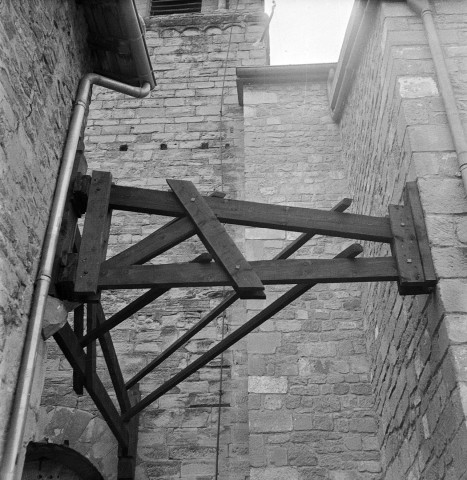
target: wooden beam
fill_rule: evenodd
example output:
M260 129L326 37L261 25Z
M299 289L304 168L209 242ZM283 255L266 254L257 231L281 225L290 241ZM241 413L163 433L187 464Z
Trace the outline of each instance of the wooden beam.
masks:
M82 304L77 306L74 310L74 320L73 324L74 332L78 340L83 339L84 327L84 305ZM73 368L73 389L77 395L83 395L83 391L84 385L82 380L82 376Z
M154 359L139 372L130 379L126 384L126 388L130 388L152 371L205 327L220 315L239 298L238 294L234 292L227 295L212 311L207 314L196 324L192 327ZM312 232L301 235L295 240L281 251L275 258L277 260L287 258L298 250L302 246L314 236ZM332 208L336 211L345 211L351 204L351 200L346 198Z
M437 279L431 253L430 245L426 229L423 210L416 182L409 182L406 184L405 199L405 203L410 207L416 236L426 284L431 284L432 288L437 283Z
M196 230L191 220L187 218L180 218L163 226L136 244L126 249L120 253L102 263L102 268L111 268L126 265L134 265L143 264L191 237L196 234Z
M139 419L137 415L132 417L129 421L125 423L128 429L129 435L129 444L127 449L119 445L118 454L117 480L134 480L135 474L137 456L138 434L138 429ZM138 385L136 385L129 390L130 401L132 406L137 404L141 400L141 396Z
M178 180L167 180L168 183L186 212L194 224L200 238L208 251L212 254L229 278L234 289L242 299L265 299L264 286L259 278L223 226L194 186L192 182Z
M219 220L224 223L302 232L316 232L317 234L390 243L392 239L392 234L388 218L384 218L295 207L282 206L235 200L221 199L214 197L203 197ZM111 208L122 210L179 217L184 215L185 211L180 205L173 193L132 187L112 186L110 202Z
M109 200L112 180L109 172L93 171L87 209L84 224L80 250L79 249L78 260L74 290L78 295L88 295L97 293L98 276L101 264L104 259L108 240L110 223Z
M305 285L296 285L283 295L269 305L262 311L225 338L169 380L148 395L136 405L130 409L124 417L124 419L128 419L142 411L145 408L198 370L204 366L262 324L313 287L317 283L313 283ZM362 247L359 245L353 245L336 256L336 259L346 258L347 259L354 257L362 252Z
M186 218L177 218L166 224L136 244L126 249L103 263L104 268L111 268L126 265L134 265L143 264L191 237L196 234L196 230L191 219ZM224 192L213 192L210 196L221 198L225 197Z
M96 373L96 342L95 341L88 343L86 350L86 360L85 367L86 365L85 376L87 378L92 378ZM97 305L94 303L87 303L86 327L87 331L91 331L96 327L97 323Z
M398 281L399 291L402 294L408 294L411 288L419 288L424 286L424 274L417 242L415 231L409 206L403 206L389 205L389 214L394 237L391 247L397 267L399 275Z
M126 383L126 388L130 388L136 384L181 347L190 339L220 315L239 298L238 293L231 293L224 299L211 311L200 320L197 324L192 327L141 370Z
M395 281L399 278L395 262L392 257L374 258L351 259L285 260L257 261L250 263L264 284L293 284L317 282L322 283L381 281ZM132 266L121 269L115 269L101 272L99 280L99 288L108 289L146 288L151 287L170 288L219 286L226 286L230 285L230 279L218 265L214 264L199 265L195 264L182 263L176 264Z
M103 321L96 329L87 333L80 342L81 346L86 346L88 343L97 338L104 333L110 330L150 303L170 290L167 288L158 288L156 287L149 290L126 306L107 320ZM213 258L207 253L203 253L191 261L194 263L209 263Z
M53 336L70 364L82 377L84 384L92 399L119 443L128 447L128 431L119 414L97 374L94 374L91 379L86 377L86 363L85 356L74 333L69 324L67 324Z
M99 337L99 340L106 363L114 389L122 414L129 410L131 406L130 399L127 391L118 359L111 336L109 332L106 332ZM101 303L100 302L96 304L96 329L105 322L105 314Z

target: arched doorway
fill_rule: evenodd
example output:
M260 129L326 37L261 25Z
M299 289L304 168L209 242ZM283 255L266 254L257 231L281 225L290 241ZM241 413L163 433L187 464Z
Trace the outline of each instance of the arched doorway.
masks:
M79 453L67 446L54 444L32 442L28 445L22 479L23 480L104 480L102 476L90 461Z

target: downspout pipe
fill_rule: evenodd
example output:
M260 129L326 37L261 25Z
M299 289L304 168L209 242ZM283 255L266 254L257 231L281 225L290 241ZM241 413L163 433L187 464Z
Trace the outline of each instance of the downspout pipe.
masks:
M71 119L64 150L44 242L30 314L18 377L16 392L5 442L5 449L0 474L1 480L19 480L22 472L22 467L19 462L30 399L38 348L41 335L43 318L52 275L52 270L58 242L60 228L65 208L66 200L79 139L84 121L86 109L90 100L91 87L97 85L138 98L146 97L152 88L149 82L140 87L131 86L97 74L91 73L84 76L80 82Z
M439 88L445 107L448 121L458 159L460 173L466 192L467 190L467 141L466 134L461 119L455 96L441 44L434 20L433 11L428 0L407 0L407 5L422 18L437 76Z

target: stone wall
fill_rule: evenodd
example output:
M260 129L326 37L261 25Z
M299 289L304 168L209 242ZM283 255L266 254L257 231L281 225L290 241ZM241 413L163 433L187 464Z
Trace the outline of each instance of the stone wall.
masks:
M250 453L251 480L276 479L378 479L380 470L373 401L369 376L370 366L366 355L362 316L360 311L361 285L318 285L248 336ZM245 156L245 180L247 199L309 208L330 209L342 199L349 196L349 183L346 177L339 128L332 122L329 112L326 82L329 68L321 73L321 79L299 82L291 74L286 84L272 84L265 80L258 84L244 86ZM248 259L271 259L297 235L280 231L247 228L245 234ZM331 258L352 242L318 236L299 250L293 258ZM268 288L268 302L248 301L247 314L251 316L290 287ZM258 79L266 77L274 79L273 67L258 71ZM310 77L323 66L306 66Z
M377 14L341 123L344 158L358 212L380 215L387 213L387 204L400 202L405 181L417 180L421 194L436 271L440 279L436 292L430 296L400 297L395 286L383 283L364 287L364 314L372 382L376 397L375 407L379 420L378 433L385 479L417 478L458 479L466 476L467 432L465 422L465 310L465 226L467 206L443 106L431 57L421 22L404 4L383 2ZM437 24L460 108L464 111L466 56L465 22L467 11L463 1L435 2ZM368 253L381 253L381 249L368 246Z
M35 279L44 233L48 218L60 159L72 106L72 102L79 79L88 69L87 48L85 44L86 26L80 10L74 1L42 0L34 2L7 1L0 2L0 40L2 47L0 53L0 165L2 180L0 195L0 388L1 395L0 424L0 459L2 456L4 437L7 430ZM33 394L33 407L37 408L41 387L40 382Z
M240 1L238 10L192 15L176 15L146 19L146 38L158 85L147 99L132 99L96 88L87 127L86 154L91 169L110 171L117 184L167 190L166 178L191 180L204 195L219 189L232 198L242 198L244 187L243 129L242 110L238 105L235 76L235 66L265 64L265 45L256 43L264 31L265 16L258 8L245 10L252 3ZM219 402L221 406L220 453L220 478L243 479L248 476L247 373L245 344L241 344L227 353L222 361L217 359L157 401L140 416L138 479L182 478L188 480L213 477L215 468ZM223 289L175 290L142 310L111 332L125 379L129 379L218 303L224 295ZM56 406L53 424L62 423L60 437L74 436L69 446L83 452L85 437L75 435L66 425L77 412L97 413L88 396L78 397L71 393L71 371L53 342L50 347L50 368L42 404ZM141 393L145 396L209 348L244 318L241 305L226 316L224 332L219 318L141 382ZM138 241L167 222L167 218L114 212L108 256L119 252ZM205 250L199 241L191 240L166 253L160 262L189 261ZM127 304L136 295L126 290L105 294L106 308L109 315ZM91 457L108 479L115 478L115 467L105 463L105 457ZM243 234L241 229L231 229L232 234L242 249ZM111 383L100 363L97 369L111 392ZM223 396L219 398L220 371L223 371ZM51 431L48 419L44 419L46 431ZM222 120L219 115L223 96Z

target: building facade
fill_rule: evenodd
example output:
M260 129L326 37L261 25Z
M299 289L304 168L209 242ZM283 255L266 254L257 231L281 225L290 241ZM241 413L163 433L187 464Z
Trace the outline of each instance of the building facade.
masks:
M90 170L111 171L115 184L167 190L166 179L191 180L205 196L219 190L229 198L331 210L342 198L353 198L349 212L386 217L389 205L404 203L404 187L409 180L417 183L438 283L433 294L402 297L392 282L317 285L247 337L145 409L139 417L137 480L214 479L250 480L462 479L467 475L465 410L466 332L465 251L467 202L458 160L463 155L452 127L452 107L446 108L446 86L428 20L432 15L461 123L464 119L467 7L459 0L422 2L421 18L416 3L356 1L338 64L268 67L267 21L261 0L235 0L228 2L202 1L195 12L151 15L149 2L136 2L146 24L146 40L158 85L146 99L133 99L95 87L87 125L85 147ZM37 428L29 427L30 439L66 445L88 457L106 479L116 478L117 443L89 397L72 392L72 370L53 341L49 341L46 378ZM222 300L228 289L174 289L112 330L112 336L126 381L133 376ZM247 300L234 305L139 383L143 398L287 290L287 286L267 287L267 300ZM246 227L229 227L229 232L248 260L273 259L297 234ZM119 253L166 223L160 216L114 212L108 256ZM316 236L296 253L294 258L332 258L351 243L344 239ZM193 238L156 260L163 263L189 261L205 250L201 242ZM104 293L109 316L129 303L136 294L123 290ZM389 255L390 249L365 241L364 256ZM86 66L86 57L65 53L75 70ZM18 192L7 192L26 218L27 209ZM97 369L110 393L112 386L99 355ZM3 358L9 359L7 345L21 343L7 330ZM13 108L12 93L3 102L28 124L29 116ZM14 152L6 148L5 168L12 169ZM7 270L19 275L18 263L6 259ZM12 285L4 284L10 298L20 299ZM65 116L46 106L52 120ZM56 137L42 142L59 148ZM6 236L10 243L24 235L12 234ZM38 134L33 133L32 145L39 147ZM33 269L26 277L32 290ZM14 363L8 363L8 376L14 371ZM46 207L37 207L47 219Z

